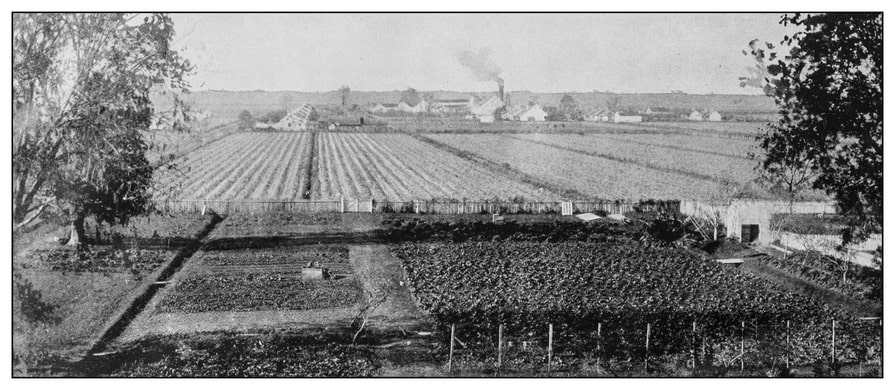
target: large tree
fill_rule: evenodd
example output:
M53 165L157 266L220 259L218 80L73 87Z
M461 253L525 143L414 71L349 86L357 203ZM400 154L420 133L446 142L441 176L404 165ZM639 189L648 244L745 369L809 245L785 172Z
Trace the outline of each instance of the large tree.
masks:
M834 196L842 212L850 222L843 235L843 245L860 240L881 229L883 200L882 195L882 126L883 26L881 13L856 14L804 14L784 15L780 23L799 29L794 35L784 37L780 45L788 50L782 54L775 52L775 44L750 42L751 53L756 59L759 78L744 78L742 85L762 86L767 94L775 99L779 108L780 120L769 125L767 132L758 139L765 154L759 167L767 174L783 178L800 185L799 178L809 177L814 187Z
M170 47L174 32L172 20L166 15L86 14L14 14L13 19L13 217L16 229L22 228L51 210L51 214L66 219L71 225L70 245L80 243L85 216L92 215L100 222L125 223L130 217L147 212L150 207L150 188L153 171L159 166L149 162L145 156L149 146L143 135L156 114L150 94L167 95L173 103L172 119L183 118L186 108L179 95L188 91L184 78L191 70L189 63Z
M417 90L409 86L405 91L402 92L400 101L406 103L410 106L415 106L419 103L421 99L419 94Z
M573 121L579 121L583 119L583 116L577 101L574 98L574 97L568 94L564 94L560 100L559 109L564 113L565 119Z

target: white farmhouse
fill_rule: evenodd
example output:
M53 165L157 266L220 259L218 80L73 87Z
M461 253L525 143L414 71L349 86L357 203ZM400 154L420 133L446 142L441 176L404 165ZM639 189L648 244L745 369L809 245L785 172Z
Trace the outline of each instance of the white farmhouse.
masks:
M518 117L520 121L528 121L543 122L546 120L547 114L540 106L536 104L529 108L521 114Z

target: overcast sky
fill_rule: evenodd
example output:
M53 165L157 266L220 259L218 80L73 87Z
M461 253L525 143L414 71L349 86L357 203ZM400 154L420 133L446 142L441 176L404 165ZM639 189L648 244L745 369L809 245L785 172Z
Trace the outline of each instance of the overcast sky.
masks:
M480 80L457 59L461 50L487 50L491 61L500 68L508 90L528 90L536 92L609 91L624 93L683 91L689 93L761 93L740 88L737 81L751 61L741 53L753 38L776 43L792 29L778 24L780 14L379 14L175 14L176 44L198 68L192 80L193 89L328 91L345 84L356 90L396 90L411 87L421 90L493 91L495 83Z

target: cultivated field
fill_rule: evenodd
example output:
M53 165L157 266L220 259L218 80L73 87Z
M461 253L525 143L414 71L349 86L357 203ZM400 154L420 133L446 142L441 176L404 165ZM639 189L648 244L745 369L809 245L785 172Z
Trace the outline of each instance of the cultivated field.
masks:
M458 157L403 134L352 134L322 133L318 135L317 152L318 166L313 198L318 199L338 199L340 195L350 198L409 201L415 199L483 199L523 197L530 200L556 199L557 195L507 178L484 167Z
M637 126L642 126L647 128L664 129L697 130L697 131L718 133L720 135L732 134L753 135L757 135L761 134L766 123L762 122L705 122L648 122L638 123Z
M584 154L594 157L628 163L635 166L650 168L660 171L672 172L700 179L740 181L751 177L753 163L742 158L724 157L696 152L670 149L666 147L647 143L636 144L611 138L606 138L577 135L555 134L525 134L512 137L534 143L553 146L568 152ZM617 137L623 139L625 135Z
M249 199L256 200L267 199L290 200L302 199L309 185L306 175L310 165L310 152L312 133L237 133L187 155L180 163L179 169L161 177L159 181L163 188L173 191L175 199Z
M633 164L571 152L502 135L487 134L475 135L437 134L425 136L440 142L477 155L500 164L507 164L525 173L554 184L559 187L572 189L589 196L607 199L697 199L711 196L717 189L717 183L711 180L695 178L684 174L668 172Z
M460 120L447 121L442 118L408 118L388 133L338 132L239 132L193 149L178 161L179 169L157 175L162 200L258 201L337 200L341 198L398 202L418 200L495 200L556 201L566 199L655 199L702 200L716 195L722 182L748 183L755 179L755 163L747 156L756 151L754 139L743 135L760 127L760 123L719 123L699 122L622 124L571 122L566 123L502 122L492 125L469 125Z
M671 134L599 134L587 134L590 136L605 139L617 140L636 145L659 146L684 152L690 152L705 153L718 156L736 158L748 161L748 152L759 152L755 147L755 142L751 140L721 139L711 137Z

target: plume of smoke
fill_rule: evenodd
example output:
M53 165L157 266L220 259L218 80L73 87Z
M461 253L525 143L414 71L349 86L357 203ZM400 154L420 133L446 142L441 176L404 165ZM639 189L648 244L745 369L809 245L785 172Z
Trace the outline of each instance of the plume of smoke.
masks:
M458 55L459 62L470 69L478 80L483 81L496 81L499 85L503 85L503 80L500 76L501 68L490 60L490 49L482 48L477 51L467 50L460 51Z

